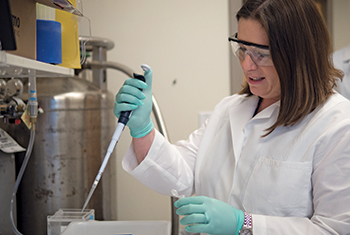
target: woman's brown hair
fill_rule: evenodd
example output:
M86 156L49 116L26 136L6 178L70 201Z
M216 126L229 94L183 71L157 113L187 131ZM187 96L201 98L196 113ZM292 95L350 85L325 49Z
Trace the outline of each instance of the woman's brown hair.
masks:
M267 129L268 133L265 136L269 134L278 126L292 126L300 121L319 106L324 104L329 97L333 94L333 87L336 86L336 78L342 79L343 73L339 70L335 69L330 58L331 48L330 37L325 23L313 0L247 0L239 11L236 16L237 20L241 18L257 20L261 23L267 33L269 40L270 51L274 65L280 79L281 93L281 103L278 117L274 125ZM246 82L239 93L242 94L252 95Z

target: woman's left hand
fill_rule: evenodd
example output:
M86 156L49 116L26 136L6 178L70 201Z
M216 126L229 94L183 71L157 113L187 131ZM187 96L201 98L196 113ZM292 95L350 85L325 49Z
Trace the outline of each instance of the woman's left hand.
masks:
M177 200L174 205L178 208L176 212L179 215L184 215L186 216L179 221L183 225L189 225L185 228L187 232L197 233L220 234L238 234L243 225L244 217L244 212L235 208L227 203L220 201L216 199L203 196L195 196L193 197L188 197Z

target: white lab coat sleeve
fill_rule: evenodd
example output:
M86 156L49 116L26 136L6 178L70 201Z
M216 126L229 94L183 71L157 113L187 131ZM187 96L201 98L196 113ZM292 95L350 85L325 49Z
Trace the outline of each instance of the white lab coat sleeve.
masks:
M197 155L198 147L204 131L205 126L204 124L201 128L191 134L188 140L184 141L178 141L175 145L171 144L156 130L155 138L147 155L143 161L138 165L132 145L132 143L122 161L123 169L129 173L142 183L145 185L161 194L171 196L171 190L176 189L180 195L191 196L193 193L193 189L195 161Z
M314 169L311 180L313 187L313 204L314 212L311 218L281 217L261 215L253 214L253 230L254 235L276 234L292 235L301 234L350 234L350 154L350 121L347 119L339 123L334 123L334 127L324 136L320 136L319 140L315 148L314 162L313 163Z

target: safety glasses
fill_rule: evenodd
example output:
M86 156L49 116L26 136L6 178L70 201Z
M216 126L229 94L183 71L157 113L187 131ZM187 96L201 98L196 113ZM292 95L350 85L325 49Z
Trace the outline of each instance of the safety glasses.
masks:
M229 37L229 42L230 42L233 53L238 57L240 61L244 61L245 58L247 54L249 54L254 63L259 66L273 66L273 62L271 57L270 55L269 46L257 44L240 40L237 39L237 34L236 32L233 36Z

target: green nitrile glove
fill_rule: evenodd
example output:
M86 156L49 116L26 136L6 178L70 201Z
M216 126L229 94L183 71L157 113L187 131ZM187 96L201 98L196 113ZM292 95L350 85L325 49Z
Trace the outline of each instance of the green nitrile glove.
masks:
M206 233L210 234L231 235L235 235L239 234L239 230L242 228L244 220L244 211L238 210L232 206L216 199L203 196L195 196L193 197L188 197L177 200L174 205L178 208L176 212L179 215L184 215L186 216L179 221L183 225L189 225L185 228L187 232L195 233Z
M126 111L132 110L133 111L127 125L129 127L131 136L138 138L142 137L146 135L151 132L154 126L151 119L152 105L152 70L150 70L145 72L144 76L146 80L146 83L140 80L132 78L128 78L120 89L116 96L114 111L115 116L119 118L121 112Z

